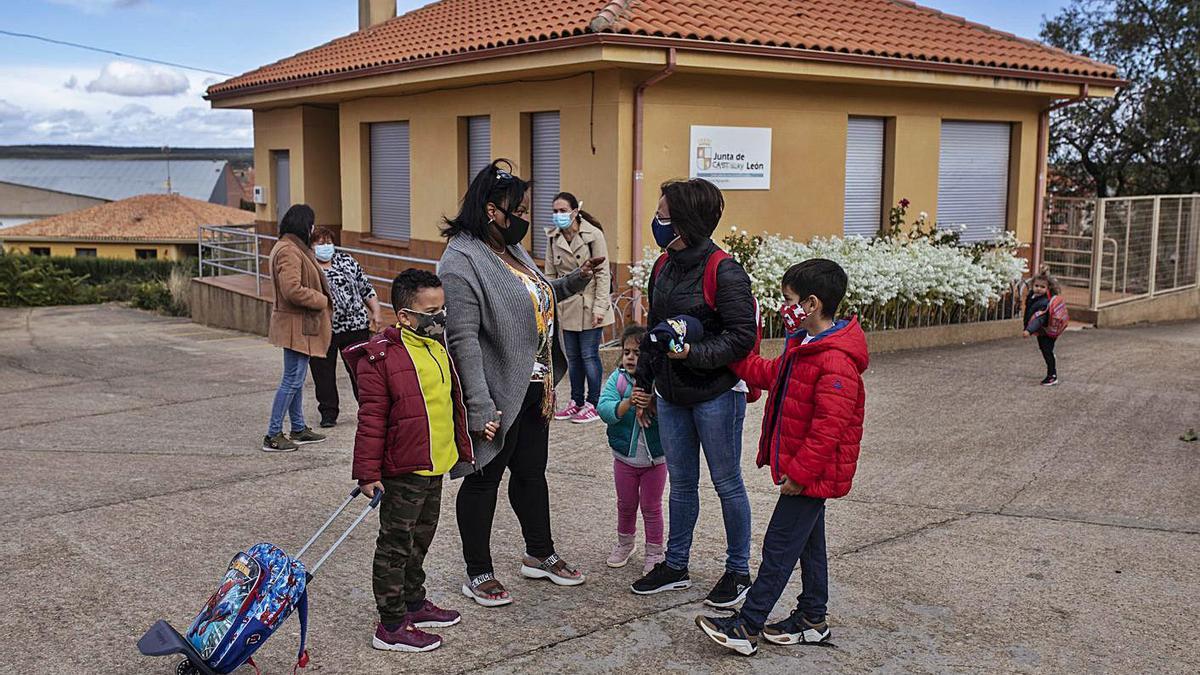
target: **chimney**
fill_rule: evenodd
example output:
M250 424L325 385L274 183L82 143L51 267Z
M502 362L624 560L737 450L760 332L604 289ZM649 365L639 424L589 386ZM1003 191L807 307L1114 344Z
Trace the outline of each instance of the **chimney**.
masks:
M372 27L396 16L397 12L397 0L358 0L359 12L359 30Z

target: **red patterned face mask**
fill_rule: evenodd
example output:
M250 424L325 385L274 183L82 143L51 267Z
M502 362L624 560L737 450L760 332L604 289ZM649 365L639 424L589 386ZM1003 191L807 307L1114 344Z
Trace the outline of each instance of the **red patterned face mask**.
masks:
M795 304L786 304L781 307L780 312L784 323L785 329L788 333L796 333L802 330L801 323L807 318L808 314L799 303Z

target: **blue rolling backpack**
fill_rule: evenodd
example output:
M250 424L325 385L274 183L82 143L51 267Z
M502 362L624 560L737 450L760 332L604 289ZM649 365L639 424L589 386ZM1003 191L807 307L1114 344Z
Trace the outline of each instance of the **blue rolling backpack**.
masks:
M287 619L293 611L298 613L300 624L300 640L295 668L305 667L308 660L306 649L308 584L319 568L378 504L383 494L380 490L354 521L310 569L299 559L361 492L356 486L351 493L294 557L290 557L281 548L269 543L259 543L233 557L221 583L192 623L185 636L180 634L165 620L158 620L138 642L139 652L148 656L183 655L184 659L176 667L176 675L227 675L246 663L259 672L252 656Z

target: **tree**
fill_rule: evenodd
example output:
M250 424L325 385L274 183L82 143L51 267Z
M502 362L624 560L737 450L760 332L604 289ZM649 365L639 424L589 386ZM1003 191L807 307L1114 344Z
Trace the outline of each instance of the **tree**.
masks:
M1089 183L1097 195L1122 194L1180 193L1200 191L1200 3L1195 0L1074 0L1057 15L1043 22L1041 37L1048 44L1116 66L1120 76L1130 82L1111 99L1093 99L1056 111L1051 125L1051 159L1068 178Z

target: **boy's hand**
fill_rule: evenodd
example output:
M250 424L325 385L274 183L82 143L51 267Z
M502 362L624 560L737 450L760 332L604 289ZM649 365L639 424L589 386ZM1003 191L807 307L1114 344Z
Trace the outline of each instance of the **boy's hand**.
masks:
M382 492L384 489L383 485L380 481L376 481L359 487L362 494L369 498L373 498L377 490Z
M785 477L785 481L780 487L781 494L785 496L799 496L803 494L803 487L794 481L789 477Z
M486 440L493 441L500 428L500 416L502 415L501 411L497 411L495 419L485 425L483 433Z
M684 343L682 349L678 352L668 350L668 358L675 360L685 360L690 353L690 343Z

